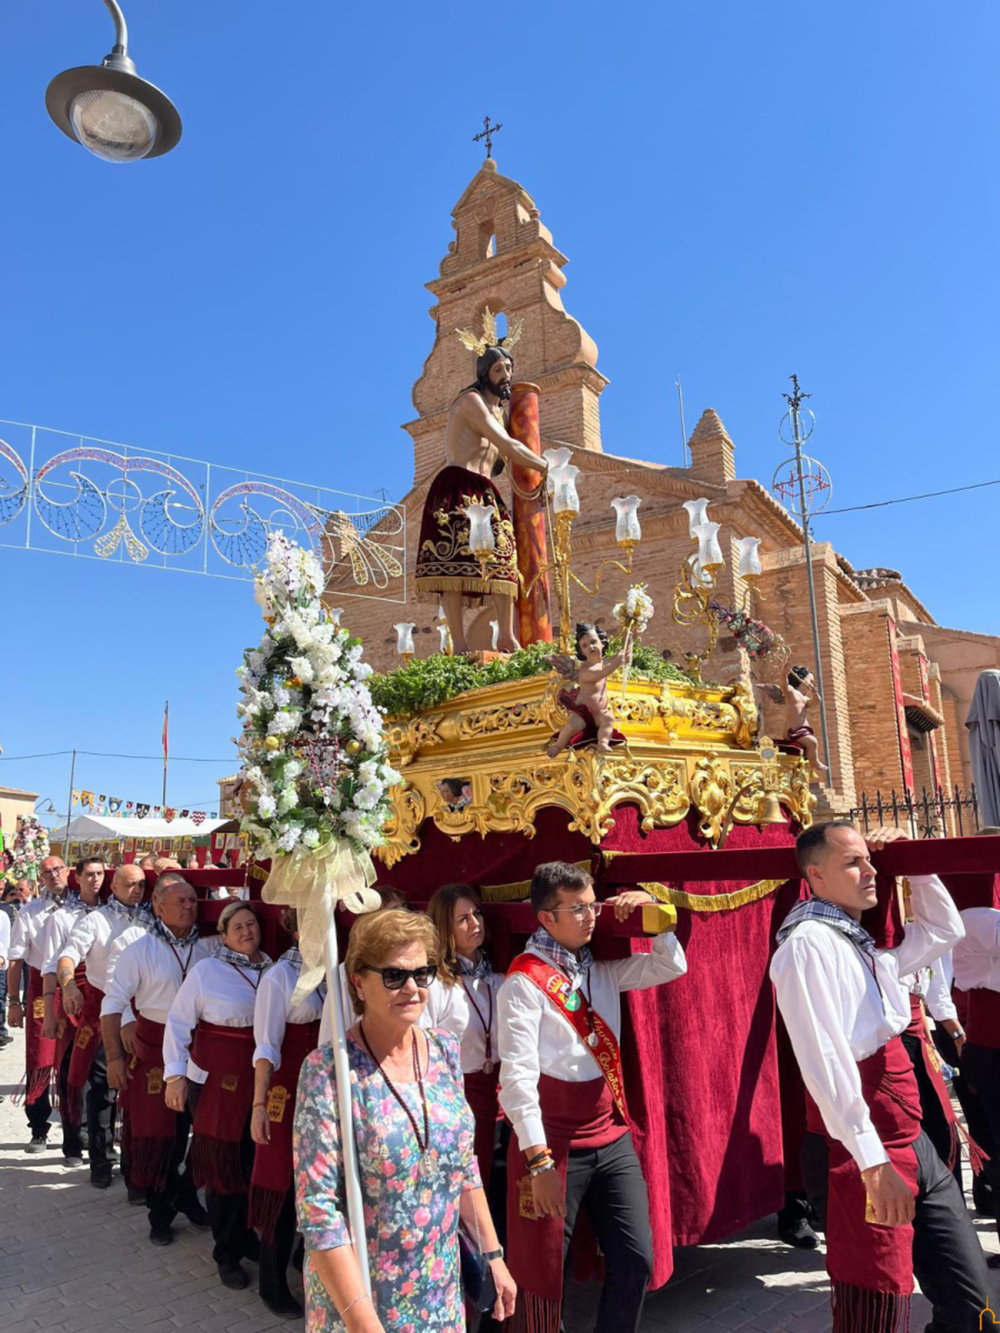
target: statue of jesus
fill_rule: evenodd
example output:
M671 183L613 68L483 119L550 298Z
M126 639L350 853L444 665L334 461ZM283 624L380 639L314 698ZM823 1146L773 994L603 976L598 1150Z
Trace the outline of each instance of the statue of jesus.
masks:
M518 589L518 566L513 522L506 502L491 478L501 471L506 461L546 474L547 463L507 433L504 409L511 396L513 365L510 349L520 336L520 324L504 338L497 337L495 317L486 308L482 338L460 331L462 342L477 353L476 381L461 391L450 408L445 435L446 466L434 477L424 505L415 572L416 590L421 597L440 596L456 655L467 652L463 611L465 601L478 606L486 595L491 594L499 627L498 649L506 653L520 648L514 629L514 613ZM463 511L471 503L485 504L494 510L492 525L496 547L484 581L482 568L469 547L469 521Z

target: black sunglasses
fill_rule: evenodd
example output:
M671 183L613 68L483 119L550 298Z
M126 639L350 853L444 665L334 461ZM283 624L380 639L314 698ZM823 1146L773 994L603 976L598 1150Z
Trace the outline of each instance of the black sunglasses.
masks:
M390 967L382 968L366 965L360 970L374 972L379 974L386 989L392 991L397 991L402 989L411 978L419 989L426 989L435 978L437 973L437 965L427 965L413 969L407 969L396 967Z

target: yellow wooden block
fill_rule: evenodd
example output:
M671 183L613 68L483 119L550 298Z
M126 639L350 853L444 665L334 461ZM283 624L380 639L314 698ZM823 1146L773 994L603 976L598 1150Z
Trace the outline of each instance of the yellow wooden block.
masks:
M644 934L660 934L675 931L677 923L677 911L675 907L669 904L657 902L642 905L642 925Z

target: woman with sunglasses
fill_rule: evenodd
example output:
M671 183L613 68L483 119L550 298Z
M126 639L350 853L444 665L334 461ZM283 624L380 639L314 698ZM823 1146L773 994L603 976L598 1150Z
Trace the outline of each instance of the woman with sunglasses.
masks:
M223 1286L244 1289L250 1281L239 1260L259 1260L261 1246L247 1224L247 1192L253 1161L253 1146L249 1126L253 1097L254 1009L262 974L272 960L260 950L260 928L255 911L248 903L233 901L221 911L217 927L221 940L212 953L188 970L167 1015L163 1041L165 1100L171 1111L184 1112L190 1095L194 1120L190 1160L195 1187L203 1187L214 1241L213 1257ZM202 1077L191 1080L191 1063Z
M296 1231L292 1152L292 1132L295 1098L302 1061L318 1046L320 1018L326 993L325 981L296 1004L294 997L303 962L299 947L298 914L294 908L284 907L280 919L282 927L295 942L261 978L254 1013L254 1092L250 1131L256 1147L248 1201L249 1225L259 1231L262 1243L258 1290L262 1300L276 1316L299 1319L304 1310L288 1289L287 1277Z
M299 1221L305 1244L306 1333L398 1333L407 1328L426 1333L465 1333L465 1318L460 1280L458 1218L479 1241L499 1292L493 1314L498 1321L513 1314L516 1290L504 1263L474 1158L474 1121L464 1098L458 1040L451 1033L417 1026L437 972L439 945L433 924L420 914L390 909L362 917L353 925L345 961L356 1022L347 1035L355 1136L367 1225L367 1245L372 1294L366 1295L345 1216L343 1163L332 1051L328 1044L307 1057L300 1074L294 1132L295 1176Z
M480 892L467 884L452 884L441 887L431 898L427 912L437 931L442 950L439 979L445 1004L434 1004L439 997L433 994L428 1010L438 1009L437 1024L454 1033L460 1039L465 1095L476 1119L476 1156L484 1188L488 1190L499 1109L496 994L505 976L493 970L486 948L486 932Z

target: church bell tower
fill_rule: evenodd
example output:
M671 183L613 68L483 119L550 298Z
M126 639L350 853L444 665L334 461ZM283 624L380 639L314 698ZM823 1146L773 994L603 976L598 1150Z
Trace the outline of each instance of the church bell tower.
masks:
M436 326L434 344L411 394L419 416L404 426L414 441L416 486L440 468L444 460L444 439L448 410L456 395L475 379L475 356L462 346L454 330L461 328L479 329L485 307L513 322L523 319L523 332L514 354L514 381L532 381L541 387L540 420L542 436L601 452L599 396L609 381L596 369L598 347L578 322L564 310L561 294L567 257L557 250L533 200L519 183L498 173L495 161L488 157L451 212L456 236L440 266L440 276L426 285L438 300L430 312Z

